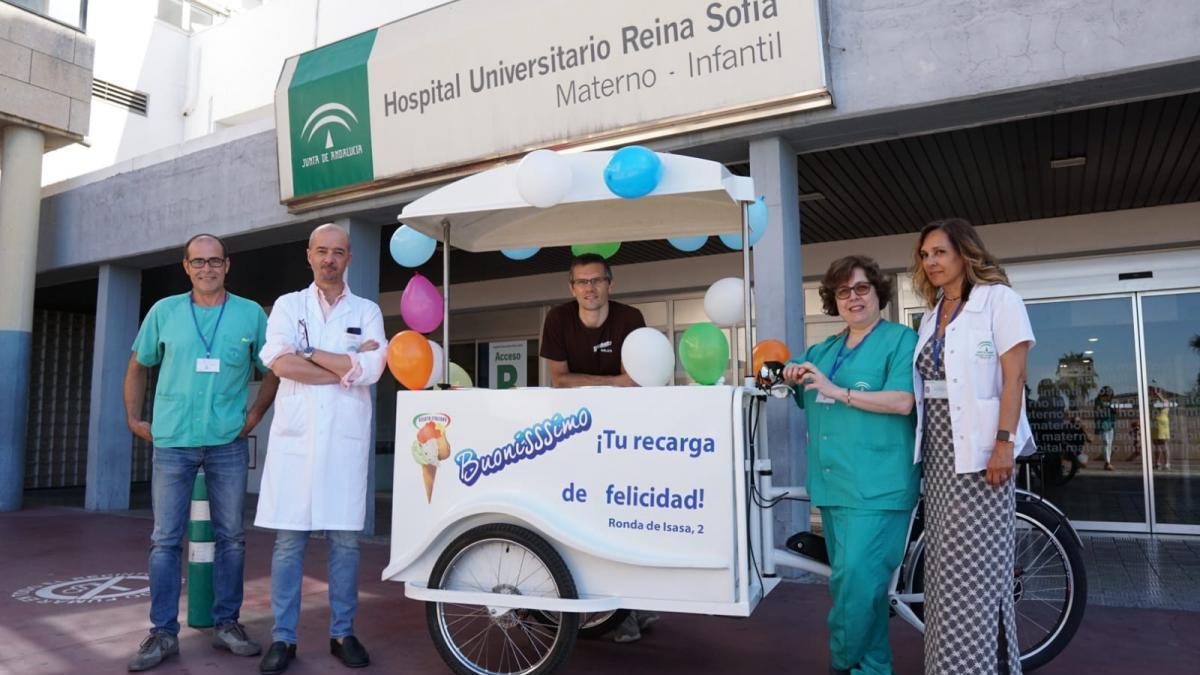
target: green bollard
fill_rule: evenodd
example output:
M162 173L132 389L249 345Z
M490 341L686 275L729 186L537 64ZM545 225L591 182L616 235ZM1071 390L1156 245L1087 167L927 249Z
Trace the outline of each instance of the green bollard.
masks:
M188 593L187 625L194 628L213 627L212 607L214 602L213 581L213 566L215 547L215 538L210 516L210 512L204 472L202 470L197 473L193 488L188 535L189 540L187 581Z

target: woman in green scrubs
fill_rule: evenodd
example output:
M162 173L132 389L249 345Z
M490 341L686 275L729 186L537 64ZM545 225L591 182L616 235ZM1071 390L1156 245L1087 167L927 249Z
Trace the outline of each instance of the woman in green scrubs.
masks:
M910 515L919 493L919 468L914 462L914 397L912 389L912 359L918 336L912 329L880 318L891 292L891 283L873 259L863 256L849 256L832 262L819 287L825 313L844 319L847 329L808 349L803 359L790 361L784 371L785 382L798 385L795 400L806 412L808 427L808 489L813 505L819 507L832 570L830 583L833 605L828 618L832 672L890 674L892 661L888 638L888 585L902 558Z

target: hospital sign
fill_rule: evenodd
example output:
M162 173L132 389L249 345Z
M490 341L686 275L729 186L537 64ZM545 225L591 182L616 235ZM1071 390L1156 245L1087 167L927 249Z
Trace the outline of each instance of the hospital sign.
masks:
M615 146L830 105L817 0L608 0L604 2L532 0L458 0L286 60L275 97L281 200L295 211L472 172L490 163L509 160L536 148L589 149Z

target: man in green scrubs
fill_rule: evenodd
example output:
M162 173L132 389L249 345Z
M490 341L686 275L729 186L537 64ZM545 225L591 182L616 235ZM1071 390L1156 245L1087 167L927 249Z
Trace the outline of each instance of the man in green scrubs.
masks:
M880 319L890 293L890 282L871 259L856 255L833 262L822 283L821 294L827 313L847 320L847 330L808 349L802 360L789 362L783 376L788 383L798 384L795 400L806 412L808 427L808 489L813 504L819 508L832 570L830 585L834 605L828 618L833 672L891 674L891 652L888 642L888 586L903 554L910 514L919 494L919 468L913 461L915 418L913 413L912 360L918 335L907 327Z
M247 481L248 443L246 438L272 403L279 381L256 357L265 340L267 316L257 303L228 293L223 285L230 264L222 242L213 235L196 235L185 245L183 268L194 286L190 292L161 299L150 309L137 335L125 379L124 396L130 429L153 446L152 494L154 521L149 560L152 628L127 666L130 671L147 670L178 652L181 547L189 515L190 498L197 470L203 467L216 543L213 558L213 646L244 657L260 653L260 645L249 638L238 620L243 593L244 542L243 507ZM152 367L159 366L151 423L141 420L147 372ZM248 387L254 367L265 375L254 405L247 411Z

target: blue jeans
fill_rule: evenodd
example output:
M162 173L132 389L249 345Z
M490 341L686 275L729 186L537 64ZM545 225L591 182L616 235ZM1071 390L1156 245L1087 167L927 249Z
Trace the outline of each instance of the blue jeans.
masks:
M272 633L272 640L295 644L297 640L296 629L300 611L304 553L311 533L307 531L278 530L272 560L271 583L271 600L275 623ZM353 623L358 601L359 533L355 531L326 530L329 550L328 563L328 595L331 612L330 625L330 638L340 639L353 634Z
M177 635L180 629L178 619L181 582L181 558L182 542L190 514L190 502L197 469L204 468L211 518L216 540L213 569L214 604L211 612L216 626L238 621L243 595L244 543L243 510L247 481L248 443L245 438L238 438L226 445L190 448L153 448L152 498L154 522L149 558L152 632L162 632Z

